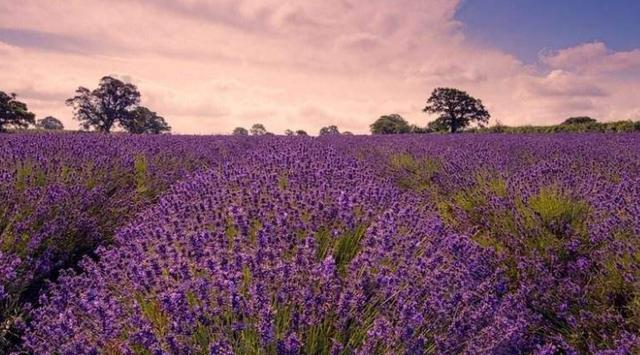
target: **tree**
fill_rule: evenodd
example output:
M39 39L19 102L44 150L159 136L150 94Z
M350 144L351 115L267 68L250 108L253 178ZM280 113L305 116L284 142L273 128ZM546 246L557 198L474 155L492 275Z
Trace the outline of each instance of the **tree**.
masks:
M286 136L293 136L294 134L294 132L292 130L288 129L286 130L284 131L286 132L284 132Z
M384 115L377 119L374 123L370 125L371 133L374 134L400 134L409 133L411 129L410 125L408 123L404 118L397 114L392 114L388 115Z
M576 117L571 117L565 120L562 124L562 125L583 124L595 123L598 121L597 120L587 116L580 116Z
M437 113L441 115L435 120L440 124L446 125L452 134L470 125L471 121L476 121L481 126L489 121L490 115L483 105L481 100L471 97L470 95L463 91L451 88L437 88L432 93L423 111L432 114Z
M446 124L443 120L437 119L436 120L428 123L427 127L427 131L432 132L446 132L450 130L450 126Z
M414 124L410 125L410 133L415 134L420 134L429 133L430 131L429 129L420 127Z
M264 135L268 132L267 131L264 125L257 123L253 125L250 130L251 135L257 136Z
M156 113L147 108L142 106L137 106L126 119L121 119L121 124L129 133L138 134L159 134L163 132L167 132L171 130L171 128L164 119Z
M232 134L238 136L248 136L249 133L248 130L242 127L237 127L233 130Z
M37 121L36 126L38 128L46 130L61 130L65 129L61 121L56 118L51 116L48 116L44 118Z
M349 131L346 131L342 132L342 135L346 135L351 136L353 135L353 133Z
M140 100L140 94L135 85L121 81L109 76L105 76L100 81L98 88L91 91L84 87L79 87L76 91L76 96L66 100L66 104L73 107L74 111L74 119L81 121L81 126L85 129L95 128L99 132L109 132L117 122L118 123L125 125L138 105Z
M10 95L0 90L0 132L4 132L8 126L19 128L26 128L31 124L35 124L35 115L28 111L27 105L24 103L16 100L16 94L12 93Z
M319 134L320 136L327 135L336 135L340 134L339 130L338 130L337 126L333 125L329 125L331 126L323 127L321 128Z
M308 136L307 132L303 130L297 130L296 133L296 135L301 136Z

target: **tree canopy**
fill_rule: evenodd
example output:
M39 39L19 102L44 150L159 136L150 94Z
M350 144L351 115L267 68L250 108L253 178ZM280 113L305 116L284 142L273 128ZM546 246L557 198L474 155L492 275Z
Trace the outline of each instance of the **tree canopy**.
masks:
M244 136L248 136L249 133L248 130L242 127L235 127L232 133L233 135Z
M320 136L327 135L335 135L340 134L338 127L334 125L330 125L330 126L320 128L319 134Z
M140 102L140 94L136 86L130 83L126 83L110 76L105 76L100 81L98 88L91 90L84 87L79 87L76 91L76 96L66 100L66 104L73 107L75 119L81 122L81 126L85 129L93 128L100 132L108 133L117 122L124 126L127 120L131 119L131 115Z
M7 127L22 128L26 128L31 124L35 124L35 115L29 111L26 104L15 99L17 98L16 94L12 93L10 95L0 90L0 132L6 131Z
M128 132L136 134L158 134L170 131L171 127L167 123L164 118L147 108L142 106L138 106L133 110L128 118L120 123Z
M597 121L596 119L586 116L579 116L577 117L571 117L567 119L562 123L563 125L576 124L581 124L596 123Z
M56 118L51 116L46 117L38 120L36 124L36 127L41 129L48 130L63 130L64 126L61 121Z
M428 133L431 131L427 128L420 127L414 124L411 124L410 127L410 133L415 134L421 134Z
M259 123L257 123L253 125L250 130L251 135L257 136L264 135L268 132L267 131L264 125Z
M450 128L444 121L440 120L436 120L428 123L426 131L431 132L446 132L450 131Z
M80 86L76 91L76 96L66 100L67 105L73 107L74 113L74 118L80 122L83 129L94 129L100 132L108 133L117 125L132 133L159 133L170 131L170 127L164 119L156 113L145 107L139 106L141 96L136 86L130 83L126 83L110 76L105 76L100 81L97 89L91 90Z
M489 121L490 115L483 105L481 101L460 90L451 88L436 88L432 93L423 111L432 114L440 114L436 121L440 124L449 128L450 132L455 133L465 128L475 121L481 126Z
M303 130L297 130L296 133L296 135L301 136L308 136L307 132Z
M293 136L295 133L290 129L286 129L284 133L287 136Z
M389 115L384 115L377 119L374 123L370 125L370 129L372 134L402 134L411 132L411 127L407 121L403 117L398 114L391 114Z

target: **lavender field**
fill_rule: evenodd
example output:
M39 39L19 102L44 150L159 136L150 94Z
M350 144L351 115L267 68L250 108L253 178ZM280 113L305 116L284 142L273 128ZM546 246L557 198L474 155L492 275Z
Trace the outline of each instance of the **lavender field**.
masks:
M489 134L291 137L153 136L83 134L0 134L0 353L73 354L625 354L640 353L640 136L632 134L493 135Z

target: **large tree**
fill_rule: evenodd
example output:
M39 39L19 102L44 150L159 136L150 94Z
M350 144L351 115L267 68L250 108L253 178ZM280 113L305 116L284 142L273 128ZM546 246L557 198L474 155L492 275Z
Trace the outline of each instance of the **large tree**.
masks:
M91 90L84 87L79 87L76 91L76 96L66 100L66 104L73 107L74 111L74 118L81 122L81 126L85 129L93 128L100 132L109 132L117 122L123 126L131 119L132 114L137 107L140 101L140 93L135 85L127 83L109 76L105 76L100 81L98 88Z
M320 136L327 135L336 135L340 134L338 127L334 125L330 125L330 126L320 128L319 134Z
M475 121L481 126L489 121L490 115L483 105L481 101L460 90L451 88L436 88L432 93L423 111L432 114L441 114L436 120L439 124L447 126L452 133L458 132L468 126Z
M303 130L297 130L296 133L296 135L301 136L308 136L307 132Z
M168 132L172 129L167 123L164 118L147 108L142 106L137 106L126 119L122 119L120 125L130 133L139 134L159 134L164 132Z
M370 129L372 134L402 134L411 132L411 127L408 123L403 117L398 114L391 114L389 115L383 115L372 124L370 125Z
M0 132L4 132L7 127L26 128L31 124L35 124L35 115L29 111L26 104L17 100L16 99L16 94L12 93L10 95L0 90Z
M40 129L49 130L63 130L64 126L61 121L56 118L51 116L46 117L38 120L36 124L36 127Z

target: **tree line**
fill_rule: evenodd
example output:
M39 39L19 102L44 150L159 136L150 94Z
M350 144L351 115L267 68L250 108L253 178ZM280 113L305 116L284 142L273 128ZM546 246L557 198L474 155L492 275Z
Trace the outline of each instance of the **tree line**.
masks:
M402 117L398 114L383 115L370 126L371 134L391 134L426 133L448 131L452 133L459 132L475 122L482 127L488 122L490 115L483 105L481 100L475 98L463 91L451 88L437 88L432 93L423 111L432 114L440 114L435 121L429 123L426 128L415 125L411 125ZM250 130L238 126L231 132L235 135L259 135L268 134L263 124L253 124ZM319 132L319 136L340 134L347 135L353 134L347 131L341 133L336 125L331 125L326 127L322 127ZM307 135L305 131L294 131L287 129L284 135Z
M439 116L425 127L421 127L414 125L410 125L403 117L398 114L383 115L370 125L371 134L396 134L419 133L446 132L456 133L462 131L473 123L477 123L481 128L488 122L490 115L484 106L481 100L473 97L464 91L452 88L435 88L428 99L426 105L422 111L431 114L438 114Z
M264 125L260 123L256 123L248 130L242 127L236 127L232 132L233 135L242 136L246 136L251 135L255 136L268 135L273 135L273 133L267 131ZM320 129L319 134L320 136L331 135L353 135L353 133L349 131L340 132L340 131L336 125L329 125ZM283 133L287 136L308 136L307 132L301 129L294 131L290 129L286 129Z
M631 121L599 122L595 119L587 116L570 117L559 124L546 126L507 126L500 123L490 127L485 126L488 122L490 115L480 100L473 97L463 91L450 88L437 88L432 93L423 111L432 114L439 114L438 118L430 123L424 128L409 124L404 118L397 114L383 115L370 126L371 134L393 134L449 132L454 133L463 131L470 133L573 133L601 132L605 133L636 132L640 131L640 121L636 122ZM477 123L477 127L469 128L472 123Z
M370 127L371 134L397 134L447 132L525 133L582 132L623 132L640 131L640 122L625 121L601 123L590 117L581 116L569 118L559 125L549 126L531 126L509 127L499 123L492 127L485 127L491 116L480 99L473 97L464 91L453 88L435 88L422 111L431 114L438 114L437 118L425 127L409 124L400 114L391 114L380 116ZM74 96L64 102L73 109L74 119L78 120L83 129L107 133L117 126L128 132L136 134L149 133L156 134L170 131L171 127L167 123L164 118L148 108L140 105L140 93L135 85L121 81L110 76L106 76L101 79L97 88L93 90L83 87L77 89ZM62 122L54 117L48 116L37 121L34 114L29 111L26 104L17 100L16 94L10 94L0 91L0 133L9 127L23 129L33 126L39 129L52 130L60 130L64 128ZM233 130L232 135L247 136L273 135L260 123L256 123L249 129L237 127ZM341 132L335 124L320 128L319 135L351 135L349 131ZM287 129L284 133L288 136L307 136L307 131ZM477 127L468 129L474 122Z
M164 118L148 108L140 105L141 94L136 86L130 83L126 83L110 76L106 76L101 79L97 88L92 90L81 86L75 91L75 95L65 101L66 105L73 108L74 118L79 121L82 128L87 130L92 129L99 132L108 133L117 126L132 134L157 134L170 131L171 127L167 123ZM33 113L29 111L26 104L18 100L15 93L10 94L0 91L0 132L5 131L8 127L22 129L34 126L39 129L52 130L60 130L64 129L62 122L55 117L49 116L36 121Z

